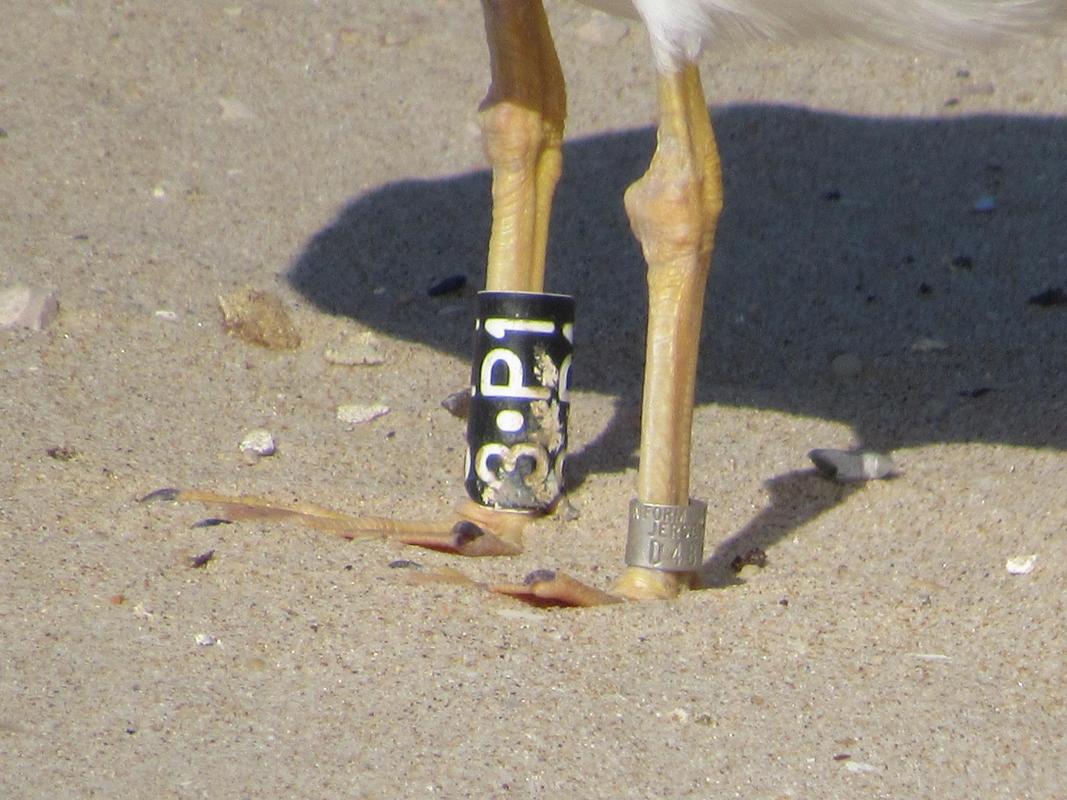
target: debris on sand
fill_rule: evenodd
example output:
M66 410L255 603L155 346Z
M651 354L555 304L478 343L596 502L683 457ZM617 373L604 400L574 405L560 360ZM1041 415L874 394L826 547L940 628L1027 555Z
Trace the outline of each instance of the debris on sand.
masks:
M380 404L344 404L337 407L336 415L339 421L353 425L365 423L389 413L390 407Z
M890 456L873 451L861 450L815 449L809 452L809 457L821 475L841 483L857 482L890 478L898 474L898 469Z
M468 387L450 394L441 401L440 405L453 416L459 419L467 419L471 395L471 391Z
M1010 575L1025 575L1031 573L1035 567L1038 556L1035 554L1030 554L1009 558L1006 562L1006 568Z
M58 301L54 293L43 289L23 286L15 286L5 289L0 289L0 329L8 329L27 328L34 331L44 330L57 315L59 308Z
M301 338L280 298L270 292L244 287L234 292L218 298L223 317L223 325L226 332L248 343L274 350L293 350L300 346Z
M270 431L258 427L247 432L240 441L239 448L246 456L259 457L272 456L276 451L276 443Z

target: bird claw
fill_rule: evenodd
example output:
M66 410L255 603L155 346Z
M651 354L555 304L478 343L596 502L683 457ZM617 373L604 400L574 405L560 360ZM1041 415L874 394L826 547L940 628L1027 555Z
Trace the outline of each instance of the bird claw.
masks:
M583 583L565 574L551 570L543 569L529 573L522 584L495 584L488 587L492 592L509 596L535 606L546 607L590 607L622 602L623 598L600 590Z

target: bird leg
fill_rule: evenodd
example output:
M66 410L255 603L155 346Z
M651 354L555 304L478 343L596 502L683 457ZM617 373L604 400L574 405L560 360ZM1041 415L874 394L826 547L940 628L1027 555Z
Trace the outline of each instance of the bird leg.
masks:
M656 150L648 172L627 190L625 202L632 228L642 247L648 268L649 310L637 494L638 502L679 507L688 506L691 433L697 359L705 289L715 231L722 204L721 166L697 66L686 62L678 70L659 75L660 117ZM630 565L617 582L614 592L633 599L668 597L696 581L695 572L670 572Z
M492 74L490 89L479 111L485 149L493 171L493 212L486 281L486 290L543 292L549 221L554 191L561 172L563 131L566 111L566 97L563 77L541 0L482 0Z

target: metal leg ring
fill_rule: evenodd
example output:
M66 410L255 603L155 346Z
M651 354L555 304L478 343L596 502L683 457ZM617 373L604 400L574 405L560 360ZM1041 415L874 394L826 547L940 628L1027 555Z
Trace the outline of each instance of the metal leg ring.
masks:
M635 498L630 503L627 541L625 559L626 565L643 567L672 572L690 572L698 570L702 566L706 513L706 503L692 498L687 506L664 505L644 503Z

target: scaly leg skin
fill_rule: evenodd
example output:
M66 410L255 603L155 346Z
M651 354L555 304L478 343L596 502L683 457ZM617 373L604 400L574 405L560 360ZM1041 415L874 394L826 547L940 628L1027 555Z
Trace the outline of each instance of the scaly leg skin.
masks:
M642 503L688 505L692 414L698 349L705 291L716 226L722 206L721 166L698 70L694 63L683 63L677 71L659 75L660 116L657 148L648 172L626 191L626 206L633 230L641 244L648 268L649 310L637 497ZM627 567L612 591L629 599L673 598L682 588L695 587L698 577L695 573L673 573L638 567Z
M487 290L543 292L548 228L553 196L561 172L563 131L566 111L566 93L562 74L541 1L483 0L486 34L489 47L492 78L490 88L479 112L484 144L493 174L493 212L486 280Z

